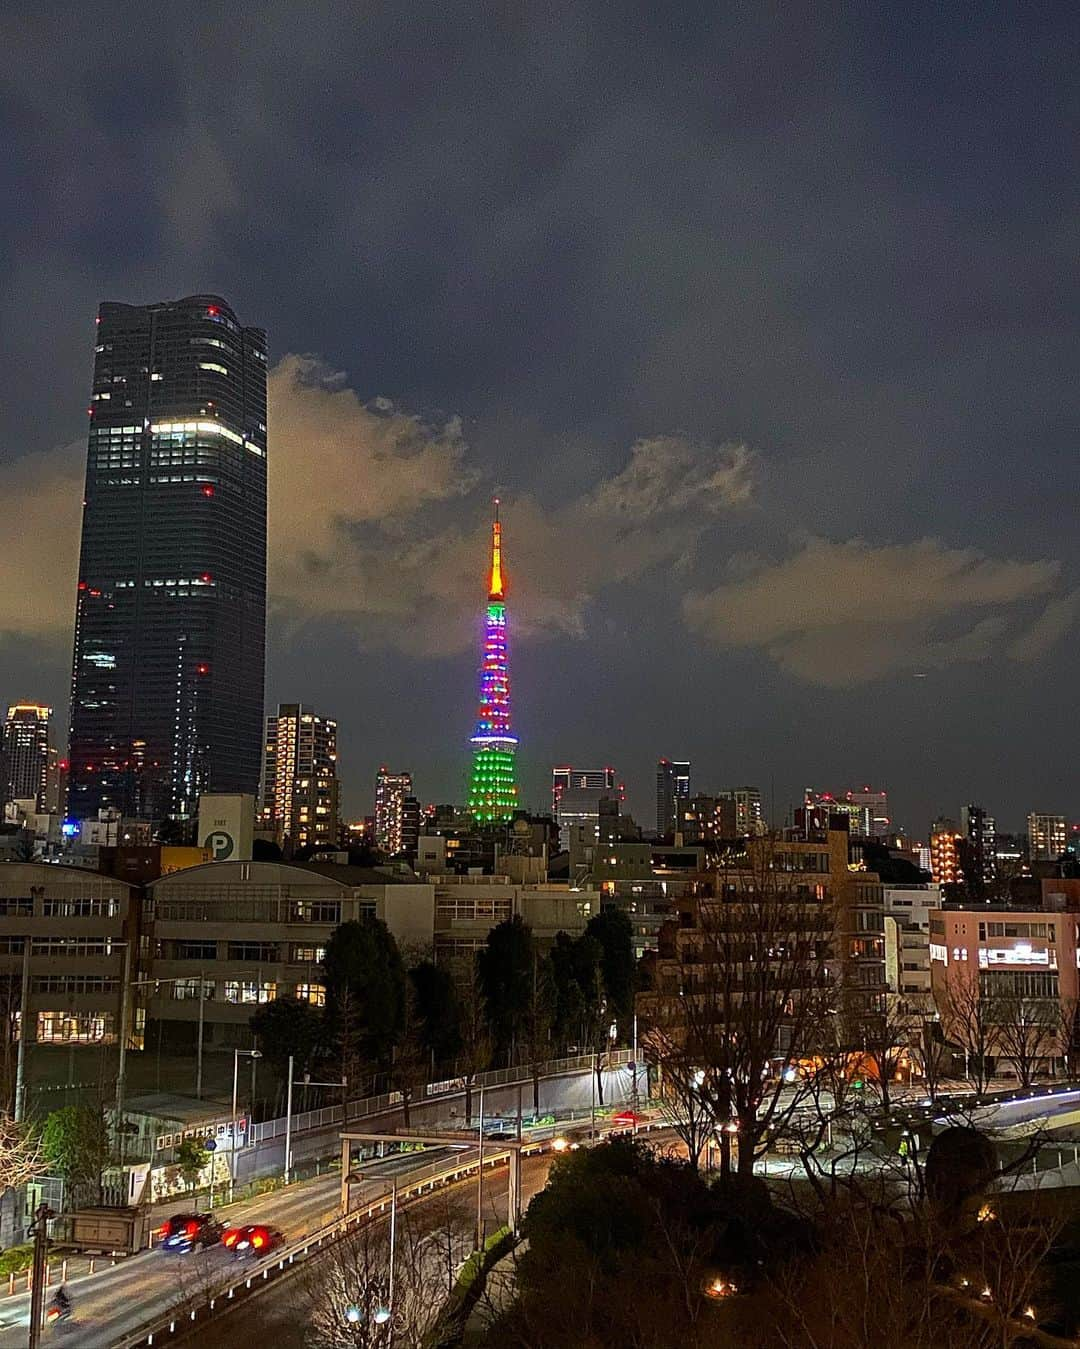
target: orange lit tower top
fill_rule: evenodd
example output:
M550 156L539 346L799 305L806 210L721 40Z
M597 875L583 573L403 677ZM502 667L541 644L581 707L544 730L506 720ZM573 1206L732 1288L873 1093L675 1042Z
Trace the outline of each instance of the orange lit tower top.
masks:
M506 616L499 500L494 501L491 554L482 661L479 673L480 694L477 720L471 743L473 750L469 789L469 809L480 823L492 823L511 819L517 804L515 753L518 741L511 729L511 719Z

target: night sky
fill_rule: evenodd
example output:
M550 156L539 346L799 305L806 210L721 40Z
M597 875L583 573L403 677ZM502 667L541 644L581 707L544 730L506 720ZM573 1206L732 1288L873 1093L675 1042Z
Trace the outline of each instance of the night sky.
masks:
M921 836L932 816L974 798L1015 829L1030 808L1080 815L1074 760L1077 657L1080 163L1075 5L488 3L100 3L7 8L0 22L0 276L4 293L0 338L0 698L50 699L65 720L94 315L101 298L139 303L216 290L271 337L270 701L300 699L339 719L347 811L369 812L377 763L411 769L422 800L463 799L490 496L502 493L523 798L546 806L551 763L615 764L641 822L652 825L655 758L692 756L697 789L756 782L780 813L805 786L887 785L895 818Z

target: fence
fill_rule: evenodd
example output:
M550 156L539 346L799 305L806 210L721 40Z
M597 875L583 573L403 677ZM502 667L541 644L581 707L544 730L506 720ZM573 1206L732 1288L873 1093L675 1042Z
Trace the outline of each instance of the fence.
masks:
M349 1102L346 1107L338 1105L292 1114L292 1136L306 1132L322 1130L385 1112L402 1103L402 1093L395 1091ZM531 1064L479 1073L472 1083L472 1090L532 1082L534 1073ZM595 1061L594 1055L579 1055L539 1064L539 1076L543 1078L557 1077L591 1068ZM281 1117L252 1125L251 1144L256 1146L285 1136L287 1129L286 1117ZM452 1078L427 1085L423 1097L413 1104L466 1091L465 1078ZM632 1059L632 1051L619 1049L603 1056L602 1067L610 1070L626 1066Z

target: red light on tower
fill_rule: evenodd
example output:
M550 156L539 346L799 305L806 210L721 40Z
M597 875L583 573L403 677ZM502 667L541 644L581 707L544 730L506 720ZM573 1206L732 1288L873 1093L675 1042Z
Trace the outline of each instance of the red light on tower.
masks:
M205 663L199 663L196 667L196 673L201 676L209 674L209 665Z
M202 582L208 584L212 583L213 579L211 573L203 573L200 578Z
M203 497L212 498L215 494L215 488L211 485L207 484L202 487L201 490Z
M216 317L219 313L219 307L211 305L207 307L207 315L211 317Z

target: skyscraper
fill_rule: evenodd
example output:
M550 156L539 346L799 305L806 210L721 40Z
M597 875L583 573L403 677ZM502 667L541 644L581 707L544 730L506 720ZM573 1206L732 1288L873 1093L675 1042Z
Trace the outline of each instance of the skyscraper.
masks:
M491 553L483 651L479 676L479 710L471 743L473 748L467 807L479 824L510 820L517 805L515 756L518 739L512 732L505 588L501 554L501 528L497 498L494 503Z
M105 806L144 819L193 815L201 791L257 793L261 762L266 581L266 338L263 329L241 326L231 308L218 296L194 295L178 301L139 306L105 302L99 309L76 610L70 740L70 814L84 820Z
M393 773L385 765L379 768L376 783L375 816L375 843L378 848L392 856L402 852L404 844L404 803L412 794L412 778L409 772Z
M337 772L337 721L317 716L311 708L300 704L281 704L276 714L266 717L261 817L264 828L273 828L280 844L287 838L295 847L336 842L338 833L339 787Z
M52 709L38 704L18 703L8 707L0 748L0 808L9 801L33 800L35 811L44 811L49 767L49 727Z
M690 796L690 761L672 761L662 757L657 764L656 785L656 799L657 803L656 828L658 836L674 832L678 802L688 800Z

